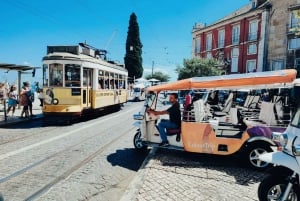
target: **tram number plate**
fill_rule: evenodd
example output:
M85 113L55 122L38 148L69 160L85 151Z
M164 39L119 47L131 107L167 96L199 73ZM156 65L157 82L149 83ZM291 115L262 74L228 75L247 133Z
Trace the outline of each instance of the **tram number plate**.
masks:
M81 89L79 88L72 88L71 91L71 95L74 96L81 96Z

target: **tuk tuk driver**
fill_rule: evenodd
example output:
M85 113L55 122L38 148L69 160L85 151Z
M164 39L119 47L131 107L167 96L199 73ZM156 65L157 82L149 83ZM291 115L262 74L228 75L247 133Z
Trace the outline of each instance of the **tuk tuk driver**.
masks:
M167 138L166 129L173 129L180 128L181 126L181 118L180 105L178 102L178 96L176 93L172 93L169 97L169 101L172 105L171 107L166 110L162 111L158 111L152 110L149 108L148 107L146 111L155 115L160 115L169 114L169 120L163 119L162 118L158 125L158 127L157 125L162 141L159 145L160 146L168 146L169 144Z

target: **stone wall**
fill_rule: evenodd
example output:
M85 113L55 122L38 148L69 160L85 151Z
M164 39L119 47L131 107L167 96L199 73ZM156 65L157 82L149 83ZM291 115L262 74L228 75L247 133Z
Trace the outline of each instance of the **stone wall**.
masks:
M268 50L268 65L266 69L267 70L271 70L272 68L272 61L277 60L283 60L284 62L284 67L286 66L287 46L287 26L289 23L290 16L290 12L288 8L292 5L297 4L299 0L283 0L285 1L277 0L270 0L271 4L273 5L271 10L270 13L270 19Z

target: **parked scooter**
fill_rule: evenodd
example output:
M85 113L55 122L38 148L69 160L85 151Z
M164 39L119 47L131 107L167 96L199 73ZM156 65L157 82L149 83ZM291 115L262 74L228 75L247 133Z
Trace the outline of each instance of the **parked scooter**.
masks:
M258 196L260 201L300 201L300 182L299 178L300 172L300 106L296 112L293 119L288 127L284 133L273 133L273 140L278 143L282 146L282 151L273 152L260 155L259 159L268 163L274 164L274 167L270 170L268 175L263 179L259 186L258 191Z

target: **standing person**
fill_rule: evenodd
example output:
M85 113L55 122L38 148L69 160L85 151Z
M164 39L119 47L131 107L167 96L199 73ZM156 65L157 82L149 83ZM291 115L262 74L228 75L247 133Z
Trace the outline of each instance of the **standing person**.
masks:
M33 84L31 89L30 86L29 82L26 82L27 93L28 99L28 110L29 108L30 117L36 116L34 114L33 116L32 109L34 100L34 96L35 94L33 90L33 86L35 89L35 84L34 86Z
M29 83L27 82L23 82L23 85L21 89L19 103L19 104L24 107L23 108L21 113L21 117L19 118L24 118L23 114L24 115L25 113L25 117L28 118L29 116L28 106L29 102L29 98L28 94L30 91L29 87Z
M41 87L39 90L38 98L40 101L40 106L43 107L43 90Z
M14 116L15 110L16 107L18 103L18 99L17 95L16 88L15 86L12 86L11 85L10 90L8 94L8 104L7 115L8 115L12 107L12 117Z
M172 104L172 106L166 110L162 111L157 111L147 108L147 112L156 115L160 115L169 114L169 120L162 119L158 125L158 128L162 142L158 145L161 146L168 146L169 144L168 140L167 139L166 129L171 129L180 128L181 126L181 117L180 106L178 102L178 96L176 93L172 93L169 97L169 102L173 103Z

